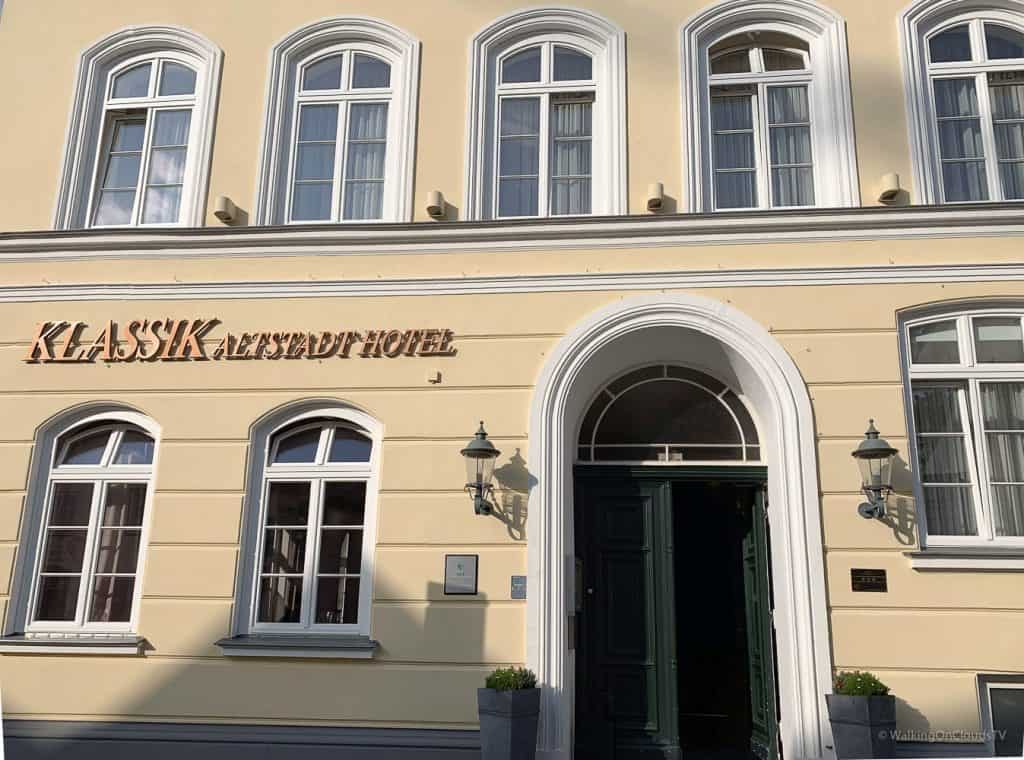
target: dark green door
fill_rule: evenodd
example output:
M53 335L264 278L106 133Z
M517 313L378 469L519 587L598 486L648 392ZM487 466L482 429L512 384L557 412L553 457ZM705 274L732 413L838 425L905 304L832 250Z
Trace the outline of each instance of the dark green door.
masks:
M769 560L769 538L765 490L759 487L753 494L749 525L742 541L748 657L751 705L751 748L754 755L763 760L776 760L778 753L778 720L775 685L774 651Z
M665 560L671 549L669 483L595 479L579 479L576 492L577 596L576 626L579 633L577 650L576 729L577 757L622 760L680 758L676 724L671 562Z

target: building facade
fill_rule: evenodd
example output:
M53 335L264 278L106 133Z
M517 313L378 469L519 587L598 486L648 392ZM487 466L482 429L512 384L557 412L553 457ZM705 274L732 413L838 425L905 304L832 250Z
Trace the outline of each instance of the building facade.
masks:
M542 757L680 757L715 751L792 758L834 758L825 697L838 670L874 671L897 695L897 744L902 755L1019 756L1024 705L1024 112L1024 3L1019 0L766 0L653 4L593 0L574 7L479 3L90 2L6 0L0 18L0 93L5 108L0 215L0 568L4 629L0 644L4 740L9 757L96 757L145 752L154 757L470 757L479 752L475 690L496 665L529 665L544 686L539 743ZM870 419L897 451L884 516L864 520L855 450ZM465 492L462 449L482 421L500 453L481 515Z

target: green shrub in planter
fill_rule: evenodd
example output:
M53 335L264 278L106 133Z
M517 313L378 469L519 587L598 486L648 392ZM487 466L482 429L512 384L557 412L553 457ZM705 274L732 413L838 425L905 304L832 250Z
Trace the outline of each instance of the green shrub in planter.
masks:
M537 730L539 714L540 692L535 674L524 668L497 668L486 679L484 688L478 689L478 707L480 722L482 760L534 760L536 756Z
M849 671L836 674L833 685L834 693L826 696L836 753L839 760L851 760L857 758L893 758L895 746L895 698L889 694L889 688L871 673L860 671Z

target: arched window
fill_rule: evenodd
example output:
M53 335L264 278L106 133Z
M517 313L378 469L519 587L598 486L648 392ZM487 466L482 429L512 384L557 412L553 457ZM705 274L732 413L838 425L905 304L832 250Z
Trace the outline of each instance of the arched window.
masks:
M975 2L953 4L930 1L916 5L904 18L904 46L912 66L908 88L912 116L918 121L910 126L918 179L924 201L951 203L1024 199L1024 4L1009 2L987 5Z
M170 27L143 27L118 32L84 52L74 99L56 220L57 228L80 227L202 225L221 54L210 42L188 31Z
M260 451L259 490L250 548L253 553L250 612L246 621L239 620L241 632L348 633L369 633L379 431L368 417L345 407L312 407L254 440Z
M156 443L154 426L139 414L125 413L112 415L91 415L54 435L44 435L36 446L41 459L35 471L39 482L32 483L38 503L26 513L33 523L23 531L24 547L36 547L21 560L21 574L27 581L23 609L16 610L14 629L32 637L81 633L134 631L140 590L139 576L151 501Z
M370 19L342 18L326 20L299 30L274 47L257 210L258 221L267 224L411 220L412 165L415 127L415 103L418 74L418 43L406 33L390 25Z
M664 463L687 464L707 462L761 463L761 452L757 430L750 414L736 393L722 383L704 373L684 367L669 365L651 365L628 373L616 379L600 391L584 417L579 436L578 461L590 463Z
M537 9L509 15L486 28L474 40L470 114L467 207L470 218L508 218L621 213L625 210L623 33L607 21L587 12L568 9Z
M682 31L685 155L685 170L689 188L687 207L692 212L749 208L859 205L844 25L830 10L806 0L780 0L776 3L757 4L728 0L696 15Z
M922 545L991 546L1024 546L1024 321L1024 311L1019 307L996 307L948 310L929 309L924 315L903 320L903 343L907 372L912 452L917 463L916 482Z

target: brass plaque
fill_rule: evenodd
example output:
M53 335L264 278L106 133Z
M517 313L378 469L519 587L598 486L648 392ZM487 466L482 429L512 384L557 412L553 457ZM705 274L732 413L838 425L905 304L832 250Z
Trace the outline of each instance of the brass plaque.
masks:
M867 569L855 568L851 570L851 585L852 591L859 592L879 592L883 593L887 592L887 572L883 569Z

